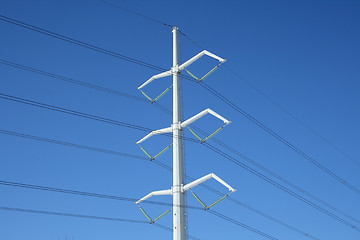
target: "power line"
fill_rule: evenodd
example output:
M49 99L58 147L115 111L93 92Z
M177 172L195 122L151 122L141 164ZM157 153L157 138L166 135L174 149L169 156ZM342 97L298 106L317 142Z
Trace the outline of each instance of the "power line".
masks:
M257 92L278 108L297 122L312 133L318 137L326 143L331 147L356 164L360 166L360 162L355 159L335 144L328 139L326 138L317 131L312 128L303 121L297 117L284 107L278 103L268 95L266 94L241 75L236 71L225 64L224 67L226 68L238 78L246 84L251 88ZM205 48L183 33L181 32L188 40L201 49L205 49Z
M105 217L86 215L75 214L69 213L59 212L47 211L37 210L18 208L14 208L0 206L0 210L11 211L23 212L32 213L45 214L49 215L64 216L81 218L85 218L102 220L117 221L121 222L140 223L145 224L149 224L149 222L139 220L127 219L119 218Z
M326 143L330 146L349 159L355 163L360 166L360 162L355 159L332 142L326 138L317 131L312 128L303 121L298 118L288 110L278 103L273 99L258 88L249 81L247 80L241 75L236 71L225 64L224 67L226 68L242 81L261 95L277 107L286 114L292 118L301 125L312 133L317 136ZM181 31L178 31L191 42L195 45L201 49L205 49L205 48Z
M287 188L267 177L259 172L244 164L220 150L207 143L203 144L210 149L243 168L284 191L289 194L295 197L311 206L320 211L330 216L348 226L358 231L359 231L358 227L338 216L332 213L312 202L306 199ZM132 128L137 130L146 131L150 131L149 129L131 124L126 123L104 118L97 116L87 114L73 111L73 110L66 109L53 106L28 100L6 95L0 93L0 98L2 98L32 105L41 107L52 110L63 112L82 117L83 116L87 118L104 122L126 127ZM183 138L190 141L198 142L196 139Z
M356 187L349 183L345 180L320 163L306 154L301 150L286 140L269 128L263 124L258 120L246 112L238 106L208 85L204 83L200 83L200 85L209 91L228 105L235 110L251 121L264 130L279 141L284 144L292 150L311 163L347 187L355 192L355 193L360 194L360 190Z
M11 20L12 20L14 19L10 19L10 20L8 18L6 19L4 20L5 19L0 19L1 20L3 20L17 25L27 28L31 30L38 31L39 33L39 29L35 27L35 28L36 29L30 28L35 26L27 25L29 24L22 25L20 24L25 24L17 21L16 20L13 20L16 21L16 22L9 21ZM74 43L75 42L69 41L69 39L66 40L66 39L59 38L58 36L54 36L56 37L63 40ZM52 35L47 33L49 33L49 32L45 30L44 30L45 32L46 33L42 32L40 32L45 34L48 35ZM0 17L4 17L2 16L0 15ZM347 182L343 182L344 184ZM64 37L63 35L62 37ZM72 40L74 40L73 38ZM91 47L90 49L92 49ZM109 55L111 55L110 53ZM164 70L163 68L162 70Z
M13 67L38 74L60 80L66 82L86 87L97 90L116 95L124 97L142 102L144 102L148 103L149 101L145 98L119 91L111 89L98 85L92 84L72 78L66 77L61 75L48 72L38 69L27 66L12 62L2 59L0 59L0 64ZM155 106L166 113L171 114L170 110L155 102L153 105Z
M129 128L146 132L150 132L153 131L152 129L143 127L141 126L123 122L90 114L80 112L65 108L59 107L53 105L41 103L39 102L13 96L1 93L0 94L0 98L1 98L12 101L29 105L42 108L67 114L85 118L98 121L115 125ZM193 142L199 142L199 141L195 139L182 136L180 137L184 139ZM169 134L162 134L162 135L170 137L173 135Z
M81 191L71 190L67 189L50 187L30 184L21 183L6 181L2 181L1 179L0 184L1 185L16 187L38 190L53 192L75 195L77 195L91 197L114 200L123 201L134 203L139 199L136 198L132 198L128 197L118 196L103 194ZM162 202L156 201L147 200L142 202L144 202L144 203L163 206L171 206L169 207L175 206L171 203ZM186 207L191 209L200 210L204 210L203 208L194 206L181 206L180 204L180 207Z
M10 66L47 76L57 79L87 87L95 86L94 89L98 90L103 91L114 94L125 97L130 97L131 99L148 102L148 100L136 96L110 89L105 88L101 86L89 84L81 81L55 74L36 69L26 66L0 59L0 63ZM313 195L308 192L276 174L258 163L242 154L236 150L217 139L213 138L216 143L232 152L266 172L288 185L293 187L297 190L305 194L311 198L319 202L333 210L354 221L360 223L360 221L346 213L333 206ZM298 232L306 236L309 235L308 234L287 224L276 219L272 219L276 222L282 225ZM237 204L246 208L256 213L261 212L243 203ZM155 103L157 107L158 107L167 114L171 114L171 111L164 107L159 104ZM157 161L153 161L158 165L168 170L170 169L172 171L171 167L164 165L161 166L162 163ZM273 217L268 215L264 213L259 214L271 220ZM206 133L194 125L193 128L205 134ZM239 201L232 198L228 198L233 202ZM214 189L217 194L225 195ZM144 157L143 160L149 160Z
M209 210L208 212L214 215L232 223L237 225L254 232L260 235L261 235L266 238L273 240L280 240L277 238L273 237L269 235L259 231L234 219L228 217L220 213L216 212L212 210Z
M45 215L62 216L68 217L83 218L88 219L103 220L110 221L123 222L132 223L149 224L149 222L138 220L128 219L118 218L108 217L89 215L78 214L61 212L48 211L40 210L28 209L20 208L16 208L0 206L0 210L26 213L41 214ZM152 225L162 229L165 230L172 232L172 228L167 227L163 225L156 223L152 224ZM191 236L188 237L195 240L199 240L201 239Z
M56 79L70 83L82 86L101 91L113 94L143 102L148 102L148 100L144 98L133 95L115 90L103 87L98 85L92 84L67 77L47 72L34 68L22 65L2 59L0 59L0 64L15 67L15 68L24 70L42 75Z
M139 65L161 72L164 71L168 71L168 69L156 66L152 64L133 58L118 53L113 51L107 50L97 46L80 41L66 36L49 31L45 29L34 26L17 20L1 15L0 16L0 20L6 22L16 25L20 27L46 35L58 39L80 46L111 56ZM183 77L183 78L193 82L197 82L197 81L190 77L186 76ZM176 75L178 74L174 73L172 73Z
M27 188L37 190L56 192L68 194L78 195L90 197L104 198L108 199L126 201L135 202L137 199L124 197L116 196L101 194L87 192L71 190L59 188L55 188L43 186L35 185L5 181L0 181L0 185L4 185L9 186ZM227 221L234 223L239 226L246 228L248 230L263 236L270 239L277 239L273 237L247 225L240 222L215 211L211 210L213 214ZM173 206L173 204L169 204L161 202L151 201L147 200L143 202L151 204L164 205ZM187 208L199 210L204 210L203 208L190 206L186 206ZM150 223L145 221L138 221L144 223ZM53 214L56 215L62 215L60 214ZM185 207L184 205L179 207ZM104 220L110 220L109 218Z
M147 132L151 132L152 130L148 128L142 127L135 125L123 122L113 120L93 115L79 112L64 108L58 107L55 106L34 101L5 94L0 93L0 98L6 99L9 100L16 102L22 103L46 109L60 112L68 114L86 118L94 120L112 124L125 127Z
M360 190L354 186L348 183L329 169L324 166L309 156L299 149L266 126L242 109L234 103L218 92L205 83L200 81L200 85L234 109L251 121L267 132L278 140L284 144L289 147L301 156L319 168L326 173L345 185L352 190L359 194L360 194ZM236 71L225 65L226 68L236 76L276 106L281 110L303 126L315 135L321 138L322 140L352 161L360 166L360 162L357 161L330 141L324 137L318 132L313 129L306 124L275 101L244 78L238 73ZM204 49L202 46L183 33L184 36L195 45L202 49Z
M149 158L137 155L125 153L117 151L109 150L83 145L68 142L57 140L46 138L31 135L0 129L0 134L2 134L14 136L29 139L56 144L71 147L92 151L98 152L115 155L123 157L138 159L143 160L149 160Z
M360 166L360 162L355 159L332 142L328 139L326 138L317 131L312 128L289 111L282 106L269 96L262 91L247 80L237 72L225 64L224 66L238 78L241 80L265 98L274 105L301 125L308 130L313 134L320 138L322 140L337 151L350 160Z
M59 39L64 41L84 47L92 50L124 60L130 62L149 68L159 71L164 71L164 69L137 59L132 58L115 52L98 47L75 39L46 30L14 19L1 15L0 16L0 20L31 30L39 33Z
M312 202L296 193L282 185L278 183L261 173L243 163L220 150L207 143L202 144L217 153L223 157L227 159L244 169L257 176L285 192L305 203L333 218L355 230L360 232L360 228L356 226L348 221L340 217L333 213L332 213L318 205Z
M117 4L104 0L97 0L108 5L119 9L123 11L137 16L155 23L171 28L173 27L173 25L163 22L159 20L145 15L134 11L123 7ZM180 30L178 30L181 35L182 35L194 44L198 46L200 48L202 48L199 44L194 41L183 32Z
M294 151L302 157L326 173L358 194L360 194L360 190L342 178L320 163L306 154L298 148L286 140L252 116L228 99L216 91L206 84L201 81L199 84L217 97L238 112L261 128ZM160 71L166 71L166 69L158 67L154 65L117 53L82 42L62 35L51 32L47 30L30 25L7 17L0 14L0 20L20 26L40 33L60 39L77 45L81 46L119 58L123 60L127 61ZM184 77L184 79L192 79L190 78Z
M128 9L116 4L109 1L101 0L97 0L108 5L129 13L137 16L155 23L171 28L174 27L171 25L153 18L139 13Z
M284 183L292 187L301 193L302 193L314 200L333 210L338 213L360 224L360 220L350 215L335 207L316 196L308 192L299 186L285 179L257 162L241 153L235 149L227 145L216 138L212 138L214 142L240 157L246 161L252 164L258 168L279 180ZM200 132L204 132L202 130L196 127L192 127L195 129ZM230 198L229 196L229 200L233 200Z
M120 156L134 156L134 158L145 160L148 160L148 158L141 157L115 151L98 148L66 142L61 141L57 140L40 137L21 133L8 131L0 129L0 133L3 134L34 140L39 141L67 146L88 150L93 151ZM283 226L296 232L315 240L319 238L317 238L299 229L277 219L269 215L234 198L228 196L228 199L236 204L245 208L257 214ZM206 189L219 195L224 196L225 194L203 183L200 186ZM160 162L155 159L153 162L163 168L167 170L172 172L172 168L164 163ZM195 179L187 175L184 176L191 181L194 181Z

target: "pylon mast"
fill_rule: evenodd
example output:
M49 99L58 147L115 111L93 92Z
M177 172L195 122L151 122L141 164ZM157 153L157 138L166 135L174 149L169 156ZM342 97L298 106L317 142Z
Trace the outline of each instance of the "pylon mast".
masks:
M186 233L187 235L186 226L185 194L182 190L184 185L184 171L183 148L183 142L181 124L182 119L181 118L181 99L180 76L181 72L179 69L179 57L178 34L178 28L173 26L173 74L173 135L173 184L172 188L173 194L173 240L187 240Z
M151 161L163 154L166 150L173 146L173 185L170 189L155 191L148 194L136 202L141 211L150 222L154 223L171 211L171 208L156 218L151 218L139 204L145 201L151 197L163 195L173 195L173 240L187 240L186 202L185 199L187 190L190 190L193 195L206 210L214 206L226 198L230 194L237 191L216 175L211 173L192 182L185 185L184 178L183 141L183 130L187 128L203 143L210 139L230 123L227 119L210 109L206 109L190 118L185 121L182 120L181 99L181 94L180 75L182 70L188 72L197 82L201 82L219 67L226 60L208 51L204 50L179 66L179 53L178 28L173 26L173 66L170 70L153 76L140 86L138 88L144 95L148 99L153 103L162 97L168 91L173 87L173 124L169 127L153 131L138 141L137 143L145 154L148 156ZM204 182L211 179L214 179L230 190L224 197L207 206L191 189ZM224 122L224 125L204 139L194 132L189 126L194 122L206 115L210 114L215 117ZM141 144L152 136L167 133L173 133L173 143L154 156L144 149ZM186 68L205 55L219 61L217 65L201 78L198 78ZM145 93L143 90L147 85L157 79L173 75L173 84L158 96L154 99Z

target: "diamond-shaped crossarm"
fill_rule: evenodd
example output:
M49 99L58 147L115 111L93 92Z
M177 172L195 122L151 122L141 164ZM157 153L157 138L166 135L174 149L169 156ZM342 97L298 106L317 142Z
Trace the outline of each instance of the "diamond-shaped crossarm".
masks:
M236 191L236 190L216 175L213 173L211 173L190 183L185 185L183 188L184 191L190 190L195 198L199 201L199 203L203 206L205 210L207 210L219 203L225 199L232 193ZM212 178L214 179L229 189L229 193L224 196L213 203L207 206L195 193L191 191L192 188L210 179Z
M163 154L164 152L170 148L172 144L164 148L164 149L154 156L151 155L148 151L143 148L140 144L141 143L151 137L155 135L161 134L168 133L172 132L172 127L162 129L153 131L147 135L137 142L137 143L140 147L143 152L149 157L151 161Z
M223 117L212 110L208 108L208 109L205 110L199 113L187 120L181 123L181 127L182 129L186 127L188 127L191 132L192 133L203 143L205 142L216 135L218 133L227 125L231 123L231 121L229 121ZM202 117L206 115L206 114L210 114L216 117L224 122L224 125L218 129L214 132L204 139L203 139L190 128L189 125Z
M179 72L185 69L189 74L199 82L206 78L207 77L217 69L220 65L226 61L226 59L221 58L218 56L205 50L204 50L198 54L181 65L177 68L173 68L170 70L153 76L140 86L138 88L147 99L153 103L160 99L160 98L172 88L172 85L165 90L159 95L155 98L150 97L150 96L143 91L143 88L154 80L165 77L175 74L179 74ZM215 59L219 61L218 65L216 66L212 69L206 74L203 77L199 78L186 69L189 66L200 58L205 55L206 55Z
M151 103L153 103L159 99L167 92L171 89L172 85L169 87L158 96L155 98L154 99L147 95L142 89L147 85L156 79L162 78L165 77L172 75L172 70L170 70L165 72L164 72L153 76L144 83L139 87L138 88L142 93L145 97L151 101Z
M205 50L204 50L192 58L181 65L179 67L179 71L185 70L194 78L199 82L203 80L215 71L220 65L226 61L226 59L224 59L209 52ZM215 59L219 61L219 63L212 69L202 77L200 78L197 77L192 73L186 69L186 68L199 59L205 55L206 55Z
M172 195L172 191L173 190L170 189L166 190L154 191L150 193L136 202L136 203L139 207L141 211L150 222L150 223L154 223L155 222L166 215L166 214L170 212L172 208L171 208L167 210L163 213L154 219L151 218L139 204L144 201L151 197L161 195Z

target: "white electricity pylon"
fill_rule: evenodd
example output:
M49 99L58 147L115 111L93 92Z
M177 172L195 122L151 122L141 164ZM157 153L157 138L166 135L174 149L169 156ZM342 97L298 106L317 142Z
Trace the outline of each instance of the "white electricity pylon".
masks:
M212 178L228 188L229 193L215 202L207 206L205 203L200 200L196 194L192 192L195 198L200 202L204 209L208 209L225 199L228 195L237 191L216 175L211 173L185 185L184 176L183 145L183 131L186 127L202 142L209 140L223 128L231 122L225 118L210 109L206 109L185 121L181 120L180 77L181 71L185 70L199 82L203 80L219 67L225 60L205 50L201 52L183 64L179 65L178 27L173 27L173 66L170 70L153 76L138 88L151 102L155 102L168 91L173 87L173 121L172 126L158 130L153 131L137 142L148 157L152 160L159 156L173 145L173 184L171 189L156 191L150 193L136 202L139 206L141 210L151 223L155 222L172 210L168 210L153 220L139 204L144 201L153 196L162 195L173 195L173 240L187 240L186 211L185 195L187 191L200 184ZM189 125L207 114L210 114L224 122L224 125L209 136L203 139L192 130ZM173 133L173 143L169 146L153 157L143 148L140 144L152 136L166 133ZM204 55L211 57L219 61L218 65L216 66L201 78L198 78L186 69L189 66ZM142 89L147 85L156 79L173 75L173 84L167 89L154 99L148 96Z

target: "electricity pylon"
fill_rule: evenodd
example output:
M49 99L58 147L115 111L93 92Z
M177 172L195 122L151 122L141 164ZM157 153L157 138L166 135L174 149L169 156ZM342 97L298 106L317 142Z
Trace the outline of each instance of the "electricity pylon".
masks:
M201 142L205 142L211 138L231 122L210 109L205 110L185 121L181 120L180 77L181 71L185 70L199 82L203 80L218 68L225 60L205 50L201 52L186 62L179 66L178 28L173 26L173 67L168 71L153 76L138 88L151 102L155 102L173 87L173 122L171 126L160 130L153 131L137 142L148 157L153 160L159 156L173 145L173 185L171 189L156 191L150 193L136 202L139 205L140 209L152 224L172 210L170 209L165 212L158 217L153 219L149 216L139 204L144 201L153 196L160 195L173 195L173 240L187 240L186 221L186 210L185 193L194 187L212 178L219 182L229 189L229 193L215 202L207 206L196 194L192 192L195 197L205 209L208 209L226 198L228 195L236 190L213 173L207 175L192 182L185 185L184 178L183 143L183 135L182 131L187 127ZM203 139L191 129L189 127L190 124L207 114L211 114L224 122L224 125L217 130L207 138ZM147 152L140 144L152 136L172 132L173 136L173 143L154 156ZM219 61L218 65L216 66L201 78L197 77L189 71L186 68L204 55L211 57ZM156 79L173 75L173 84L157 97L153 99L145 93L142 89L147 85Z

